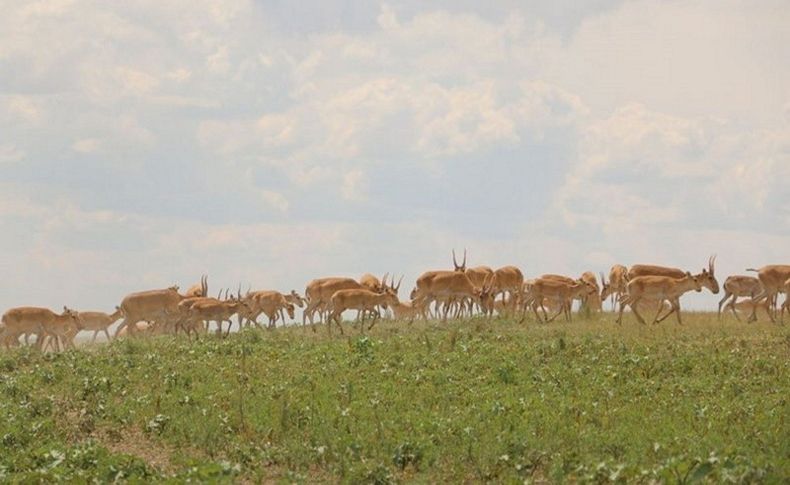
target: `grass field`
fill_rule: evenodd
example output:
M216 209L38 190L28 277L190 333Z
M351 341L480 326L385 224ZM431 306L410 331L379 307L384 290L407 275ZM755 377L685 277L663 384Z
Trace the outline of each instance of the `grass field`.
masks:
M295 328L244 332L223 340L204 336L198 343L172 337L121 341L58 354L42 354L26 348L0 354L0 481L176 481L401 482L478 481L692 482L697 480L777 483L790 481L790 326L763 323L748 325L727 319L719 323L714 315L688 313L682 327L671 321L652 327L637 325L630 316L618 327L610 314L566 325L477 319L445 323L381 323L366 336L326 337L325 327L315 334Z

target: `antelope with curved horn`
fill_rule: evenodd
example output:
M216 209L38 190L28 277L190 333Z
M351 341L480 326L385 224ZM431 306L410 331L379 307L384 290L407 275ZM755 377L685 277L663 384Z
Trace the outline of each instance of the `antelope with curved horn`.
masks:
M627 285L627 294L621 299L617 323L621 324L624 307L628 304L641 324L646 323L638 311L639 303L645 298L661 302L668 301L672 309L662 317L658 317L664 305L660 306L652 323L659 323L675 312L678 323L682 325L679 298L685 293L692 290L700 292L702 288L702 284L696 276L687 271L682 279L665 276L638 276L630 279Z
M736 311L738 297L748 297L753 298L762 291L762 285L759 279L755 277L742 275L734 275L728 276L722 285L725 293L723 298L718 302L718 318L721 318L722 307L731 309L736 319L741 320Z
M413 294L417 306L423 309L423 317L427 319L425 311L431 302L440 301L447 303L453 301L462 301L467 298L482 306L481 297L484 297L484 289L474 285L464 271L431 271L423 273L416 282L417 287ZM442 320L446 321L450 305L444 304Z
M184 295L184 296L188 298L193 297L207 297L208 293L207 275L203 275L201 278L200 283L194 285L189 288Z
M745 271L758 272L757 276L762 286L762 291L752 299L758 301L762 299L767 299L772 309L769 313L772 322L775 322L776 305L775 301L777 296L784 288L784 284L790 276L790 265L768 265L758 269L750 268ZM753 311L748 320L750 322L756 320L756 313Z
M675 268L652 265L637 264L632 266L628 272L628 277L629 281L635 277L644 276L663 276L677 279L685 277L687 272ZM707 269L703 269L700 273L694 275L702 287L706 288L714 294L719 294L719 285L715 277L715 264L716 256L714 255L709 258Z
M229 335L233 323L231 319L233 315L250 310L248 303L241 298L241 287L239 287L238 295L231 298L225 301L215 301L211 299L200 300L193 303L188 310L189 315L188 320L193 323L192 327L197 333L197 329L194 326L194 322L204 322L208 326L212 322L217 323L217 334L222 337L222 326L224 322L228 322L228 328L225 336Z

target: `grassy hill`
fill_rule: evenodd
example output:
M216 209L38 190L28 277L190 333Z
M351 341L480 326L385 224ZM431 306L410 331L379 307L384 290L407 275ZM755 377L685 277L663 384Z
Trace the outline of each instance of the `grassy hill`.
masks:
M790 325L745 324L704 314L687 314L682 328L673 321L657 326L640 326L629 317L618 327L610 314L568 324L476 319L446 323L381 322L366 336L327 336L325 327L315 333L298 328L243 332L224 339L205 337L196 342L172 337L120 341L57 354L43 354L27 349L0 353L0 481L208 481L384 482L493 481L685 481L786 482L790 477Z

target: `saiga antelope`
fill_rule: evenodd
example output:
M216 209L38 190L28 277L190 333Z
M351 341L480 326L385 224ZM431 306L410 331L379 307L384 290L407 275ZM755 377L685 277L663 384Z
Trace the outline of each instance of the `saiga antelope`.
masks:
M726 278L723 284L725 294L718 304L718 317L721 318L722 307L731 309L736 319L740 320L736 312L737 300L740 297L748 297L753 298L762 291L762 285L757 277L738 275L734 275ZM728 299L732 300L728 303Z
M661 302L668 301L672 307L670 311L661 318L659 316L662 307L660 307L652 323L654 324L662 321L674 312L679 324L682 324L680 312L679 297L690 290L701 291L702 285L696 276L687 272L683 278L674 278L666 276L639 276L630 278L627 287L627 294L621 299L617 323L621 324L623 311L626 305L631 306L633 312L641 324L646 323L638 311L639 302L645 298Z
M758 300L765 298L769 301L771 306L774 307L774 311L768 313L772 322L776 322L774 316L776 303L775 302L777 294L783 290L785 282L790 278L790 265L769 265L757 269L749 268L747 271L757 272L759 281L762 285L762 291L752 299ZM756 320L756 314L754 311L748 320L750 322Z

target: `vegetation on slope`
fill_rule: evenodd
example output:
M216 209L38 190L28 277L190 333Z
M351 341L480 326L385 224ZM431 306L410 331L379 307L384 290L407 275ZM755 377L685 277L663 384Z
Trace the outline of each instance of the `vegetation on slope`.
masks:
M383 483L393 481L653 481L780 482L790 479L790 405L790 330L779 325L718 322L714 314L688 314L682 327L670 322L659 326L613 325L611 314L579 322L544 325L475 319L448 323L379 323L369 335L327 338L323 327L316 334L299 328L245 332L223 339L204 337L197 342L175 337L123 341L56 354L42 354L26 348L0 354L0 481L205 481L334 481Z

